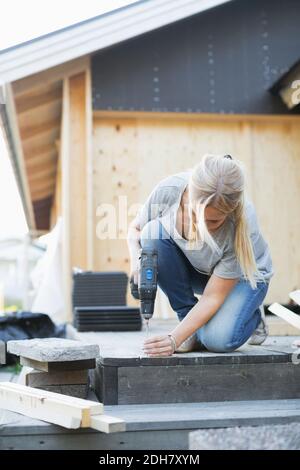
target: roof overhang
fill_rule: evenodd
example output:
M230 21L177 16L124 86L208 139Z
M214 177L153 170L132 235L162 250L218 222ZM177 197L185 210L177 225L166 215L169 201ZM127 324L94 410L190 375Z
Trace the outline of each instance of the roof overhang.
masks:
M111 46L183 19L233 0L182 0L175 2L171 0L141 0L135 3L74 25L0 52L0 84L14 81L75 59Z
M142 0L124 7L38 38L0 52L0 88L3 94L0 116L23 205L28 225L31 231L49 229L50 211L55 191L62 108L62 83L64 79L86 70L90 67L90 55L96 52L226 3L234 0L182 0L175 2L171 0Z
M15 108L10 85L0 87L0 120L7 146L10 158L20 194L26 219L28 225L33 231L35 228L35 222L33 214L31 199L29 193L24 165L24 160L20 138L17 125Z

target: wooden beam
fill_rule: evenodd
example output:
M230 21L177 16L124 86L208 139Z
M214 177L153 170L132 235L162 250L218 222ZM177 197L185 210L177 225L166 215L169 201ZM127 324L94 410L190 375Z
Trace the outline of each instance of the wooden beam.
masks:
M72 397L56 393L33 388L22 385L9 382L2 382L0 385L0 407L4 409L23 414L30 417L39 419L68 428L90 427L91 423L91 416L103 413L103 405L99 403Z
M42 166L40 170L39 168L38 171L32 171L30 174L29 172L28 179L30 183L31 183L35 181L50 177L51 178L56 176L56 168L57 167L53 166L48 167Z
M292 292L289 295L289 296L293 301L299 305L300 305L300 290L296 290Z
M293 326L300 330L300 317L296 314L291 311L278 303L274 303L268 307L268 310L274 314L278 316L289 323Z
M40 192L48 191L52 193L53 193L55 186L55 178L51 178L53 179L51 181L43 180L39 182L34 183L31 188L31 193L32 195L36 194Z
M35 388L51 385L72 385L77 384L82 385L86 385L89 379L88 369L84 370L77 370L71 371L65 370L53 372L49 372L39 371L29 367L23 367L21 373L24 371L23 375L21 379L24 380L24 385L31 386ZM19 379L17 383L22 383Z
M51 133L55 130L59 131L60 127L60 123L57 119L47 122L43 123L36 126L28 126L20 129L20 132L22 141L24 141L29 140L41 135Z
M30 367L36 370L45 372L54 373L57 371L83 370L86 369L94 369L96 366L96 359L85 359L70 361L63 361L51 362L41 361L33 359L20 356L20 364L26 367Z
M57 168L56 173L55 194L54 193L53 203L51 209L51 214L50 218L51 228L55 226L56 223L58 218L62 215L62 183L61 160L61 146L60 141L56 141L56 146L58 153L58 158L56 168Z
M57 152L54 150L50 152L40 155L35 156L35 157L28 160L26 160L26 168L29 175L33 172L38 171L44 168L45 166L46 165L50 167L55 167L56 166L57 158Z
M71 266L80 266L83 270L87 268L87 239L86 234L87 212L87 180L86 176L87 172L86 125L86 73L81 73L74 76L69 79L70 100L70 132L69 136L70 154L70 194L71 198L70 211L70 229L72 234L71 243Z
M30 230L35 230L36 227L33 210L25 167L25 160L22 146L18 121L13 90L11 84L7 84L5 87L6 106L9 124L10 129L14 143L14 156L17 160L13 162L13 168L15 172L21 194L21 198L23 205L26 218Z
M101 432L103 432L107 434L115 432L122 432L126 431L126 424L124 420L123 419L105 415L94 415L96 416L91 416L91 425L90 427Z
M20 128L24 128L28 125L33 126L37 126L45 122L52 120L59 120L60 122L61 114L62 104L60 100L56 100L58 101L54 101L44 104L37 108L34 108L30 111L25 112L18 115L18 120Z
M45 145L52 145L53 151L57 152L55 142L55 138L59 135L59 131L56 131L51 134L49 133L48 135L44 134L40 136L38 136L34 139L27 140L23 147L26 155L31 155L31 152L36 150Z
M38 147L30 149L29 145L25 152L26 163L32 161L37 157L54 152L57 153L54 143L47 143Z
M83 269L88 269L88 240L92 238L86 235L92 226L92 221L88 217L88 213L92 218L93 212L88 206L92 199L91 193L88 194L88 184L92 184L91 144L92 122L91 102L89 89L90 81L87 70L65 80L63 92L63 128L61 133L62 147L61 155L62 163L62 211L64 223L64 247L65 253L64 257L65 269L64 279L69 278L70 285L66 288L66 293L69 297L68 302L70 306L71 284L71 274L73 266L78 266Z
M39 200L47 198L52 196L54 192L54 188L50 189L41 190L37 191L32 191L31 195L33 203L34 202L39 201Z
M62 208L62 272L64 301L65 321L71 321L72 317L72 312L71 291L72 287L71 260L71 253L70 240L71 236L70 225L70 206L71 202L70 193L70 168L71 164L70 147L70 92L69 79L65 77L63 84L62 120L61 123L61 150L60 154L62 178L61 198Z
M122 432L126 431L126 425L124 419L103 414L103 404L98 402L73 397L27 386L26 385L9 382L2 382L0 385L0 408L21 414L26 416L62 426L68 429L91 428L105 433Z
M94 194L93 187L94 189L93 158L93 147L92 143L93 133L93 123L92 100L92 86L91 67L89 66L86 71L86 113L85 117L86 121L86 182L87 199L86 201L87 207L87 220L86 225L87 235L86 233L87 241L87 270L94 270Z
M19 96L33 89L54 83L58 81L62 81L66 78L86 70L89 66L89 57L87 56L78 59L72 60L61 65L53 67L42 72L34 74L30 76L23 79L18 80L12 83L13 90L16 96Z
M94 120L123 118L134 119L148 119L150 120L165 119L177 121L183 120L190 121L196 121L201 122L201 121L228 122L244 121L257 122L263 121L268 122L293 122L300 121L300 115L279 115L233 114L207 113L192 113L170 112L154 112L132 111L116 111L98 110L93 112L93 116Z
M48 189L54 189L55 185L55 175L51 176L53 177L46 178L39 180L34 181L31 185L31 194L33 194L37 192L38 191L42 191Z
M55 88L45 93L37 94L33 96L29 96L23 95L25 96L20 97L16 100L16 104L17 114L21 114L25 112L32 111L32 110L56 101L61 101L62 96L62 92L61 88Z

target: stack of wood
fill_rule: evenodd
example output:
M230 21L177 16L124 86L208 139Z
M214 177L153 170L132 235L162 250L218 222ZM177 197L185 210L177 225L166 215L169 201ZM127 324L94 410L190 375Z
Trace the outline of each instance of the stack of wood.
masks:
M86 344L79 341L55 338L48 338L44 339L37 339L14 341L7 342L7 350L12 354L20 356L20 362L23 368L19 382L24 385L48 391L79 398L86 398L89 390L89 370L96 367L96 359L99 354L99 346Z
M74 321L74 326L79 332L98 331L140 331L142 327L142 320L139 308L126 305L128 278L126 272L98 272L85 271L73 273L73 283L72 298Z
M89 427L105 433L120 432L125 431L125 423L123 419L104 414L103 404L101 403L80 399L42 390L37 390L33 388L9 382L2 382L0 385L0 408L44 421L62 426L69 429L85 428Z

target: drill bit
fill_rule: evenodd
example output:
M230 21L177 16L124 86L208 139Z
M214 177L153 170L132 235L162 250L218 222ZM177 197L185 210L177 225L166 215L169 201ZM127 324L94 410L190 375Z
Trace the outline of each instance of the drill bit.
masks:
M149 335L149 319L145 319L146 329L146 339L148 339ZM142 348L143 352L142 353L144 356L145 352L143 346Z

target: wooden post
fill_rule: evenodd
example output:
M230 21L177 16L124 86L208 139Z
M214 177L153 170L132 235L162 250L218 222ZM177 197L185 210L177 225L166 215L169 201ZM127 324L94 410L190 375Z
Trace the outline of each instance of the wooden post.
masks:
M92 269L93 249L91 240L93 239L93 229L92 218L93 214L92 201L92 147L91 143L92 125L92 112L90 68L73 76L64 79L63 90L63 108L61 138L62 199L63 235L63 258L64 286L67 314L67 319L71 319L72 268L77 267L84 269Z
M91 69L89 66L86 72L86 149L87 155L86 159L87 169L86 173L87 195L87 222L86 226L87 248L87 269L92 270L94 269L94 213L93 190L93 155L92 140L93 124L92 101L92 92Z
M69 79L69 101L70 105L69 124L69 185L70 197L69 201L70 219L70 244L71 250L70 257L72 266L77 266L84 269L87 265L87 239L86 234L87 212L87 182L86 178L87 164L86 133L86 76L85 72L74 76Z
M62 181L62 221L63 225L62 236L62 260L63 282L64 299L66 320L71 320L72 316L71 305L71 276L70 247L70 211L69 207L70 203L70 167L69 130L69 116L70 112L69 93L69 80L66 78L63 83L63 99L62 112L61 135L61 155Z

